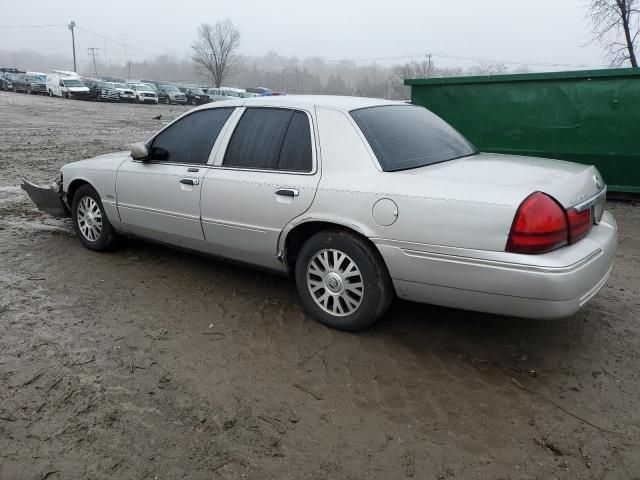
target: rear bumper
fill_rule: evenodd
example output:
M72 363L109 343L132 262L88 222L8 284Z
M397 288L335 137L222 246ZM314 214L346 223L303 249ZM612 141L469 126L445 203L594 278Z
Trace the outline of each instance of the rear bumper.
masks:
M605 284L612 270L617 240L617 229L614 217L606 211L600 224L593 227L588 237L573 245L542 255L521 255L502 252L487 252L454 248L436 247L381 240L374 240L383 256L392 278L398 296L408 300L470 310L520 317L546 319L564 318L572 315L595 295Z

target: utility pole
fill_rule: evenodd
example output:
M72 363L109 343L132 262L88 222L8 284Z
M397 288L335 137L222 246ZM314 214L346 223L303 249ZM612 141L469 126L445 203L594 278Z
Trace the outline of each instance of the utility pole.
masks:
M129 59L127 63L128 67L128 80L131 80L131 62Z
M94 68L94 72L96 77L98 76L96 62L95 58L99 49L100 48L93 47L89 47L88 49L87 47L88 53L88 55L92 57L93 61Z
M75 21L71 21L68 25L69 30L71 31L72 37L73 60L73 64L74 72L77 72L76 60L76 56L75 41L74 29L76 25Z
M428 65L427 78L430 78L431 73L431 69L432 61L431 63L432 54L430 53L427 55L428 59Z

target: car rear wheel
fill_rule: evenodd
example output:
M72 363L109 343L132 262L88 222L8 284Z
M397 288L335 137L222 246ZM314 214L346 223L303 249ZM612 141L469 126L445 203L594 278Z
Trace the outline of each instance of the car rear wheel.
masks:
M31 86L27 86L27 90L26 93L28 94L32 94L32 91Z
M298 292L305 307L317 320L326 325L340 330L355 331L365 328L379 319L388 309L394 293L392 282L380 254L364 239L350 232L338 230L320 232L309 239L302 248L295 264L295 276Z
M196 100L194 99L191 100L191 105L194 106L198 105L197 104Z
M72 218L75 230L84 246L89 249L96 251L102 251L110 249L114 246L116 238L116 233L109 221L106 215L99 196L95 189L89 185L84 185L78 189L73 197L72 206Z
M170 98L167 96L165 99L165 103L166 105L170 105L171 103Z

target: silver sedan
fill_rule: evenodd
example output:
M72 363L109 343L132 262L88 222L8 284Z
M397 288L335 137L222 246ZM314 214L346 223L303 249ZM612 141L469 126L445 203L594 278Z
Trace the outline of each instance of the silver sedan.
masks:
M595 167L553 160L480 153L447 123L423 107L381 100L349 97L288 96L233 100L204 105L185 113L144 143L136 144L130 150L63 165L57 188L45 190L25 181L24 186L39 206L54 214L70 214L81 242L89 249L100 251L112 248L119 236L133 236L271 269L294 276L304 307L322 323L345 331L364 328L382 316L395 296L414 301L506 315L547 319L571 316L601 289L611 272L617 241L616 222L604 208L606 187Z

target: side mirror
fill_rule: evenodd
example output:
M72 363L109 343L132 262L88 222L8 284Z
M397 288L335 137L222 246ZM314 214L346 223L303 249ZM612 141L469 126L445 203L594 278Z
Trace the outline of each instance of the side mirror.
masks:
M132 145L131 150L131 157L135 160L141 160L143 161L149 159L149 152L147 147L145 143L139 142L141 143L136 143Z

